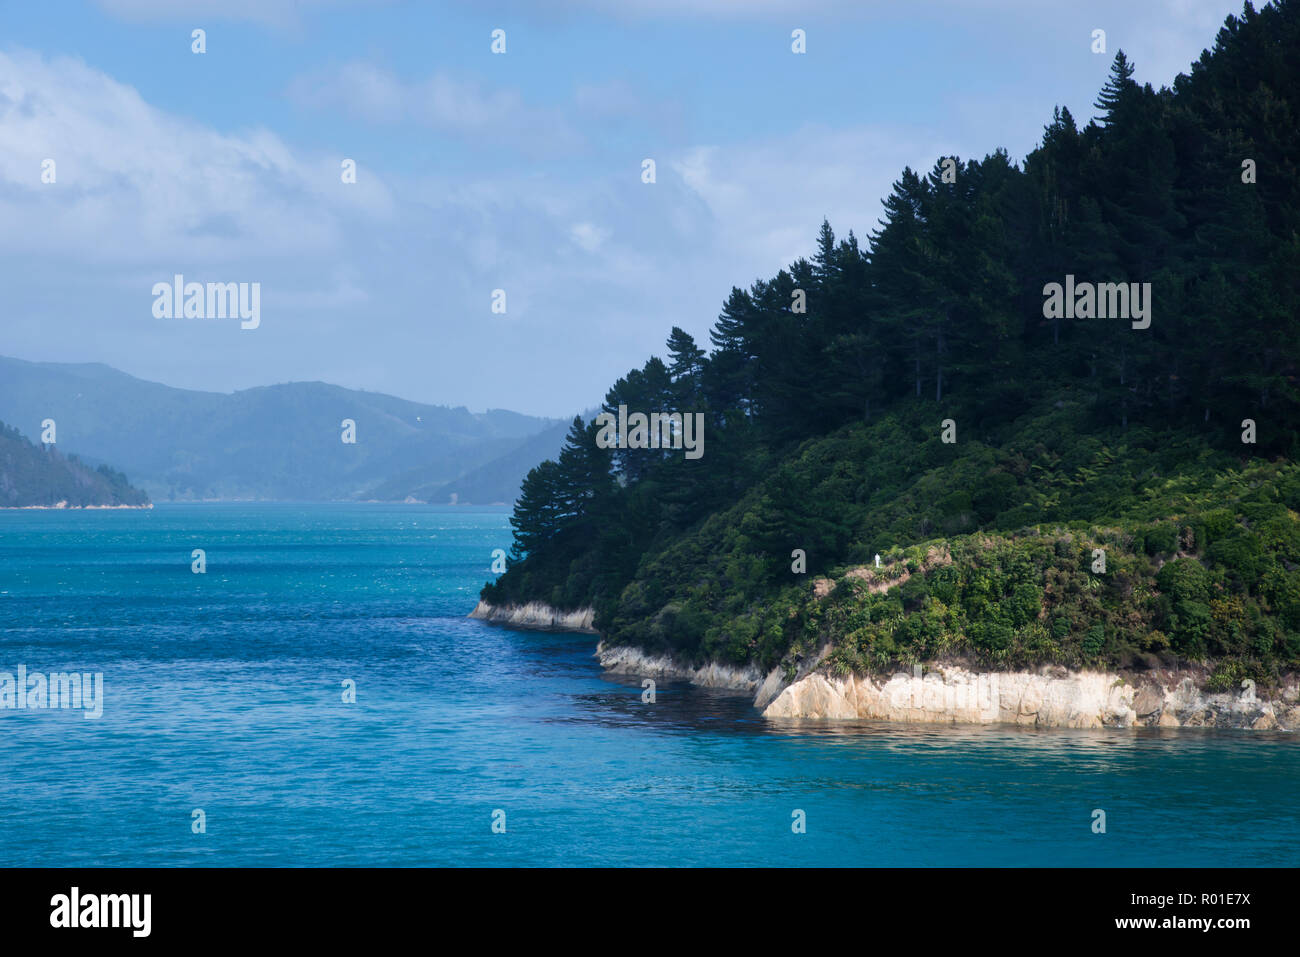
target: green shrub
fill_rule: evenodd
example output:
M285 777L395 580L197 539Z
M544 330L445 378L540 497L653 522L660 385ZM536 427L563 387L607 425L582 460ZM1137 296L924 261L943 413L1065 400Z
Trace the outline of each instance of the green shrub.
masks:
M1156 577L1157 586L1174 601L1184 600L1203 601L1208 598L1209 582L1209 575L1199 561L1189 558L1179 558L1165 564L1160 570Z
M1105 627L1101 624L1094 624L1086 633L1081 644L1083 653L1091 659L1100 656L1105 644Z
M1159 524L1147 530L1144 537L1144 547L1146 554L1153 556L1171 553L1177 549L1178 541L1178 528L1171 524Z

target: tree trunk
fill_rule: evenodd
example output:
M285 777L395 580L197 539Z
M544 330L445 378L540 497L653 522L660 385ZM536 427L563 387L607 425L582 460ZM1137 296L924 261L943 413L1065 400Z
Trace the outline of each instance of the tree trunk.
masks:
M944 344L943 326L941 322L936 332L936 384L935 399L937 403L942 400L942 385L943 381L942 358L945 350Z

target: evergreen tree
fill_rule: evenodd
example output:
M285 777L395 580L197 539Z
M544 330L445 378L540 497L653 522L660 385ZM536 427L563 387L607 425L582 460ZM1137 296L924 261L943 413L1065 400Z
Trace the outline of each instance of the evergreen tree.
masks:
M1137 84L1132 79L1135 68L1123 51L1119 49L1112 63L1109 77L1093 106L1100 111L1104 125L1109 125L1117 121L1138 90Z
M536 552L553 539L560 529L563 509L558 464L548 459L529 471L521 486L520 495L515 504L510 522L514 532L513 558L520 560Z
M679 327L674 326L667 341L669 356L669 372L672 380L675 408L694 410L701 400L702 380L706 359L705 351L697 346L693 337Z

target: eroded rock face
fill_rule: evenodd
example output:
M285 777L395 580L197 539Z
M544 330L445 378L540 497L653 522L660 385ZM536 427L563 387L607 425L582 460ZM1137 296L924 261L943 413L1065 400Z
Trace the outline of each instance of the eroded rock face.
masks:
M1156 685L1146 685L1141 688L1135 697L1133 708L1138 718L1146 718L1158 712L1163 708L1164 696L1162 692Z
M590 607L567 612L539 602L532 602L522 605L495 606L480 600L469 617L517 628L574 632L594 634L599 633L592 626L594 611Z
M595 652L603 668L617 674L685 680L700 686L749 692L765 717L840 720L865 719L909 723L1010 724L1039 727L1090 728L1113 727L1204 727L1286 731L1300 730L1300 685L1293 680L1267 700L1250 693L1207 693L1199 686L1205 675L1168 672L1132 676L1047 666L1032 672L974 672L958 665L937 665L927 671L881 677L828 674L823 667L830 645L798 664L790 676L779 668L764 676L753 664L743 668L712 662L699 666L625 646L608 646L601 641ZM593 609L562 611L541 603L499 607L480 601L470 616L509 626L599 634L592 626Z
M1187 675L1167 682L1151 681L1137 688L1123 677L1112 673L1045 668L1037 671L975 673L957 666L937 666L933 671L878 678L856 675L839 677L821 672L806 674L772 694L773 675L766 680L754 703L769 718L867 719L911 723L1013 724L1040 727L1090 728L1148 726L1173 727L1192 726L1291 730L1300 716L1293 688L1285 689L1275 702L1255 699L1253 695L1207 694Z
M755 694L754 707L761 710L767 707L784 689L788 683L782 670L778 668L772 670L761 682Z
M602 667L611 673L663 679L662 678L685 680L703 687L730 689L752 692L759 688L763 677L756 667L740 668L712 662L698 668L665 655L649 655L637 648L625 646L608 646L602 642L597 645L596 655Z

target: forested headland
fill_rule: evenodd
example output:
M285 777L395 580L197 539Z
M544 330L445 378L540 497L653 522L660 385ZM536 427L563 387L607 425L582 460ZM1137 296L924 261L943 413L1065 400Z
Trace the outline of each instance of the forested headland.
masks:
M93 469L74 455L63 456L52 444L37 446L22 435L19 431L0 422L0 507L143 507L149 505L149 498L144 492L131 486L124 474L105 464Z
M673 327L664 359L653 357L609 388L604 410L704 412L706 452L693 461L674 449L601 448L597 423L575 419L562 454L530 471L511 519L516 536L508 570L481 593L492 605L540 601L564 609L592 606L606 641L682 657L788 668L829 641L833 670L873 671L956 655L992 668L1042 664L1143 668L1198 662L1223 689L1247 676L1266 685L1300 666L1300 121L1300 1L1280 0L1228 19L1208 50L1167 88L1138 84L1122 51L1087 123L1059 107L1046 124L1040 145L1017 165L1000 149L981 158L939 157L928 173L903 169L868 236L822 227L811 256L729 295L705 346ZM1147 327L1080 298L1070 317L1046 306L1048 286L1149 283Z

